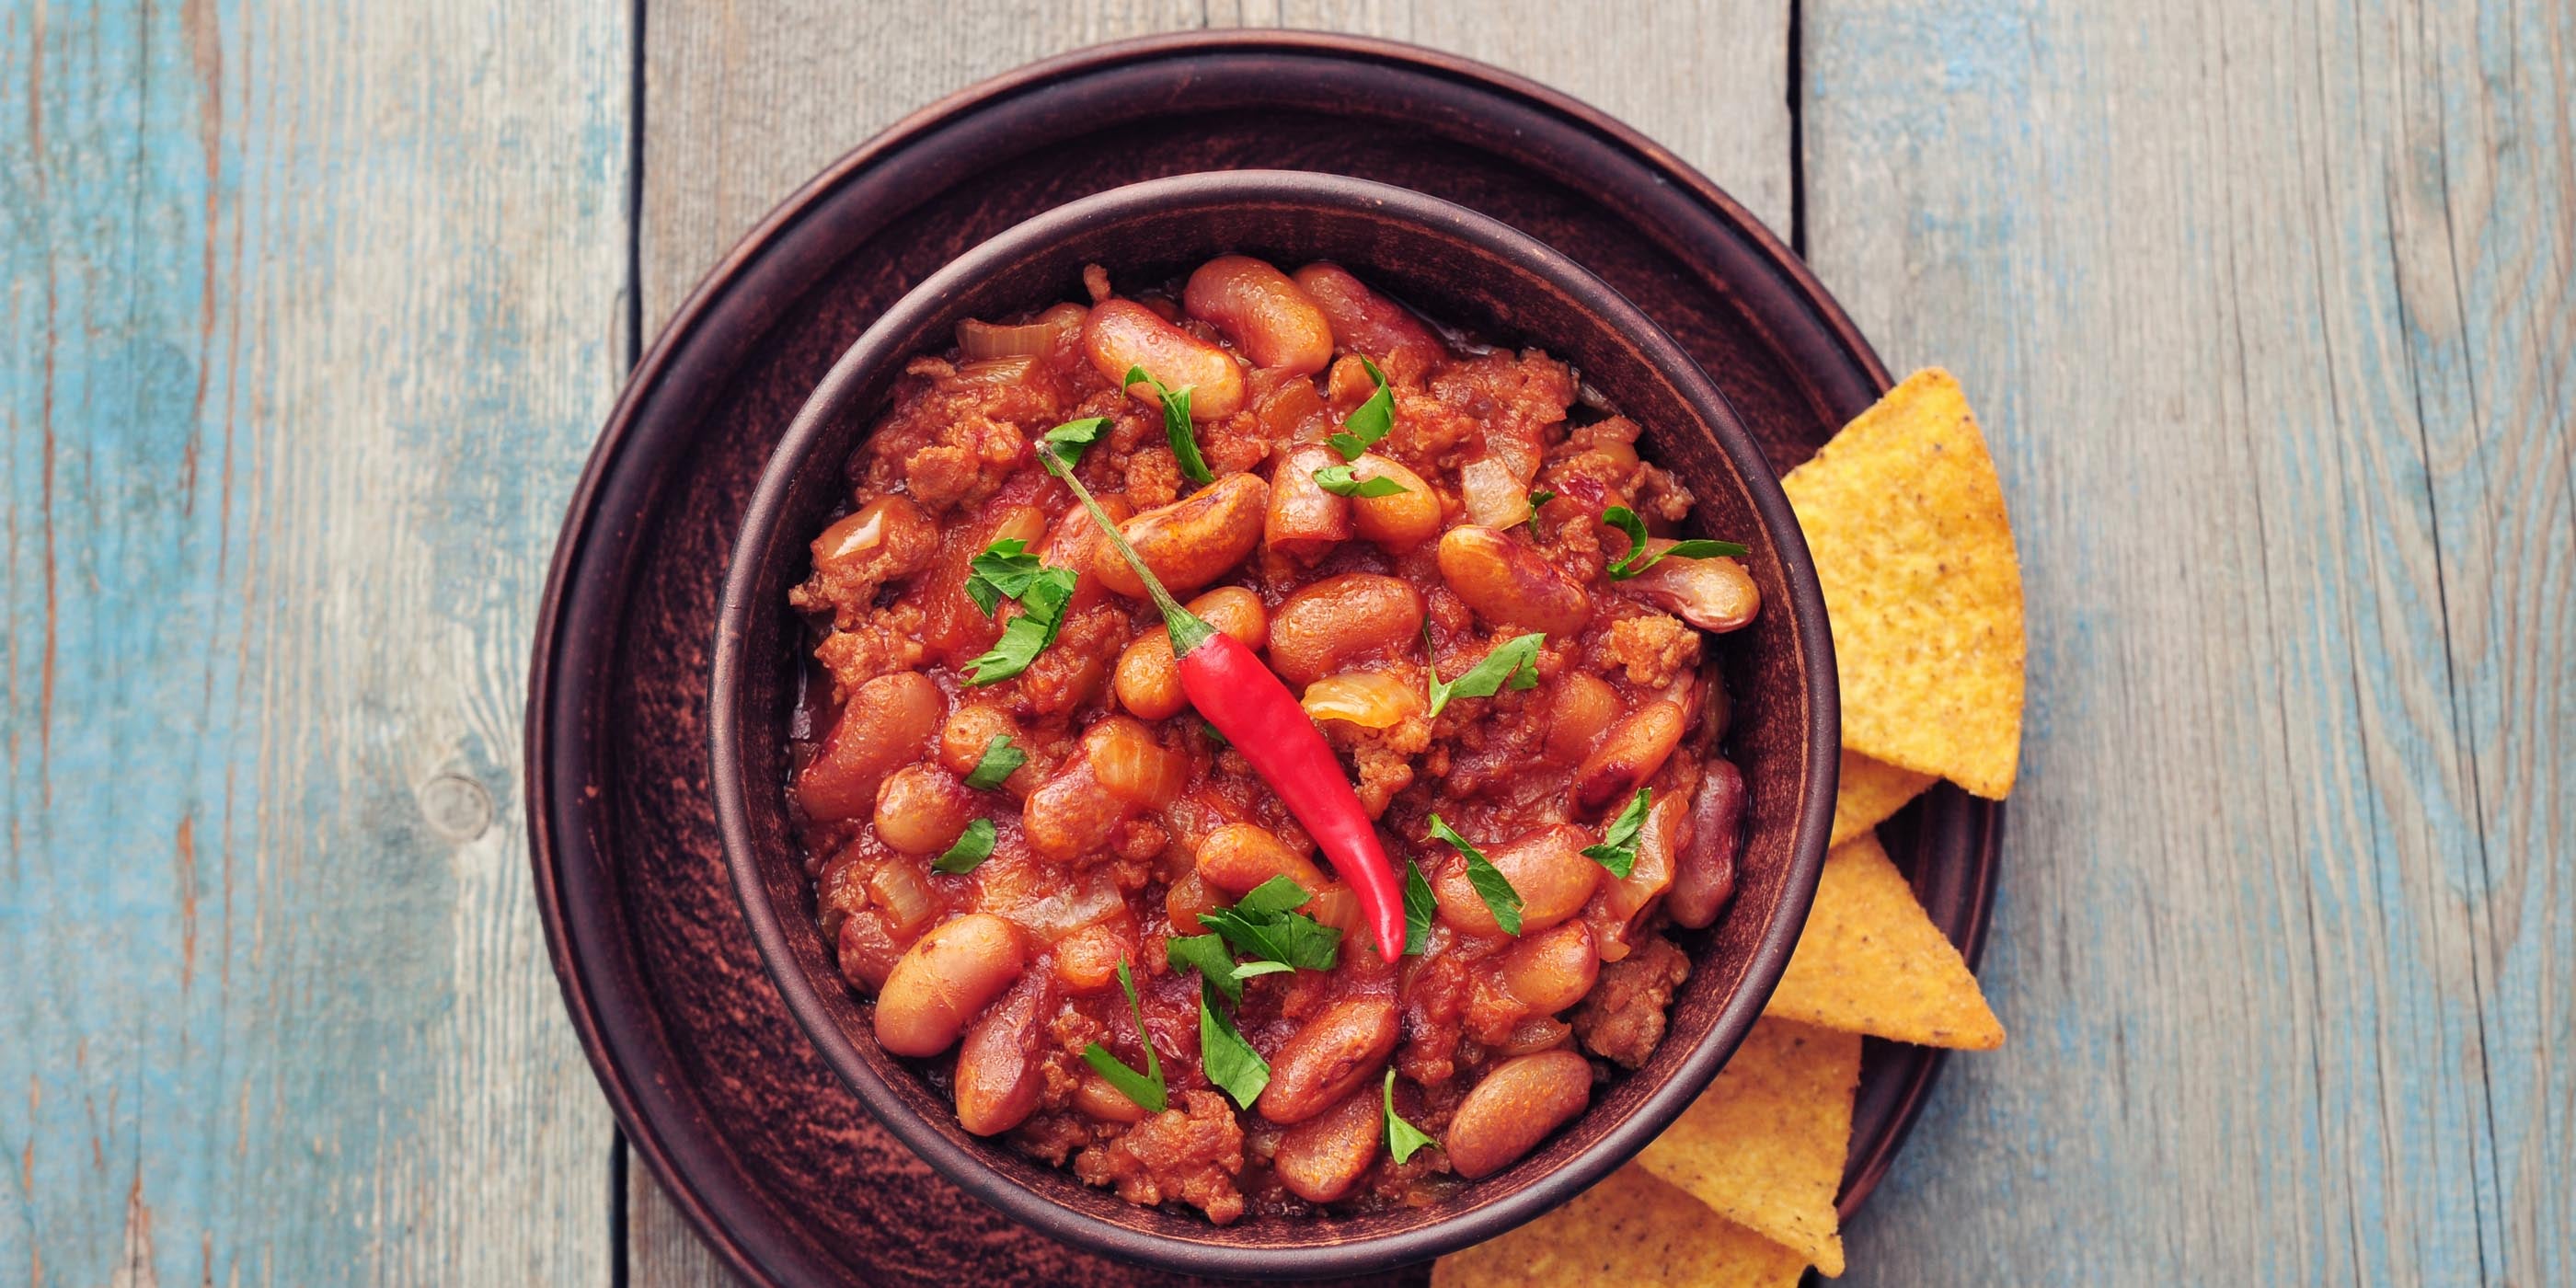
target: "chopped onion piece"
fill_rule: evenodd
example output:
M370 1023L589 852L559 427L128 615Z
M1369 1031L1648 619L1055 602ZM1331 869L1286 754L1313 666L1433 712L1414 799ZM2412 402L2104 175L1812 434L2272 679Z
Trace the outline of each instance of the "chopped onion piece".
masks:
M1315 721L1340 720L1368 728L1387 728L1422 711L1426 699L1421 687L1384 671L1364 670L1329 675L1307 686L1300 703Z

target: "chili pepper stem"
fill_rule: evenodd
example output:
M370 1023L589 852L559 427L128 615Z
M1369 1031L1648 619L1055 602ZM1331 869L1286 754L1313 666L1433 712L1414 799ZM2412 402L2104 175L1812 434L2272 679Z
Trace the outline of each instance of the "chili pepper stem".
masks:
M1165 619L1176 658L1188 654L1214 633L1214 628L1179 604L1159 581L1125 539L1117 524L1111 519L1050 445L1041 443L1036 450L1044 467L1071 488L1079 502L1085 507L1113 546L1138 576Z

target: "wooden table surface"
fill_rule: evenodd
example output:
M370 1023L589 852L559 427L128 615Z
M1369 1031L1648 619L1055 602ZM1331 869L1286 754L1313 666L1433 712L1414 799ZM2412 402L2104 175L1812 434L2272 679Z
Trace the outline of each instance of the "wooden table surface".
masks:
M1981 408L2017 525L2030 613L2029 716L1985 981L2013 1036L2001 1053L1956 1059L1898 1168L1851 1231L1851 1282L2576 1282L2576 463L2576 8L2550 0L2146 4L2109 0L1665 0L1622 12L1529 1L856 5L840 0L447 0L358 4L0 0L0 512L6 515L6 853L0 877L0 1284L713 1284L723 1275L619 1145L548 970L529 879L518 747L533 615L562 507L634 351L735 238L820 165L916 105L1027 60L1099 40L1210 23L1335 27L1486 58L1593 101L1673 148L1790 236L1895 368L1947 364Z

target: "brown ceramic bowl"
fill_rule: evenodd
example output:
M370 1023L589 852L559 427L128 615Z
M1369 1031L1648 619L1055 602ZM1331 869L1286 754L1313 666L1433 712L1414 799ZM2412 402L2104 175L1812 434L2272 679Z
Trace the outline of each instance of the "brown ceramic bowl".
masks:
M1809 908L1829 835L1839 740L1835 669L1822 599L1799 528L1761 452L1705 373L1629 301L1568 259L1508 226L1446 201L1370 181L1300 172L1236 171L1159 179L1084 198L1016 226L969 251L900 300L843 353L794 420L762 475L733 550L718 614L709 711L715 805L735 887L768 971L825 1060L890 1130L957 1185L1054 1238L1174 1271L1232 1278L1282 1278L1361 1273L1411 1263L1493 1237L1566 1201L1633 1156L1694 1099L1743 1039L1781 974ZM1356 1217L1252 1217L1218 1228L1193 1212L1140 1208L958 1126L949 1100L872 1040L871 1004L846 985L817 929L811 886L787 812L788 730L803 637L785 594L808 570L808 543L844 499L844 462L888 406L891 383L909 357L946 348L955 323L1080 296L1080 267L1101 262L1120 280L1150 281L1231 251L1291 264L1333 259L1433 318L1497 342L1534 344L1575 365L1587 383L1645 429L1642 451L1683 478L1699 501L1694 528L1751 544L1747 565L1765 597L1761 617L1717 647L1735 710L1727 746L1751 789L1735 898L1712 928L1679 936L1695 967L1646 1066L1613 1079L1584 1114L1516 1164L1435 1206Z

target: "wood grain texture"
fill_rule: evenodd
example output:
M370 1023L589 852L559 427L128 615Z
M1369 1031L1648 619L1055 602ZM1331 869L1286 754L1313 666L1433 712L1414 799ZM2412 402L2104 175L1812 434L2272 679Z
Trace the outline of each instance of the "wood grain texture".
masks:
M223 3L52 5L0 4L0 356L6 617L6 854L0 865L1 1282L30 1284L603 1283L611 1261L603 1179L610 1125L563 1014L531 904L517 764L531 616L565 495L620 376L628 69L627 5L238 6Z
M713 263L784 196L844 151L923 104L1032 60L1106 40L1215 25L1281 26L1350 31L1421 43L1494 63L1605 107L1704 171L1776 228L1787 228L1790 182L1786 0L1697 0L1639 9L1633 21L1605 25L1574 7L1523 0L1501 5L1449 0L1409 4L1099 3L1059 6L982 2L953 6L934 24L900 10L809 2L771 8L754 16L724 2L655 0L646 19L643 189L639 224L643 314L648 332L661 325ZM683 1285L728 1281L646 1168L630 1168L629 1274L635 1284Z
M975 0L944 6L936 22L901 6L856 6L813 0L751 8L719 0L655 0L645 31L646 120L641 253L647 330L657 328L717 259L778 202L836 157L919 106L1022 64L1102 41L1213 26L1274 26L1345 31L1410 41L1495 63L1609 110L1711 175L1758 216L1785 231L1788 219L1787 0L1667 0L1612 25L1545 0L1328 3L1292 0L1093 0L1063 5Z
M2030 712L1986 983L2014 1038L2000 1054L1956 1061L1905 1159L1852 1232L1850 1282L2568 1282L2576 1273L2576 1073L2565 1054L2576 1028L2576 773L2576 492L2576 149L2569 136L2576 16L2563 4L2036 5L1984 0L1806 0L1803 122L1812 261L1895 368L1940 361L1959 373L1986 422L2014 512L2030 607Z

